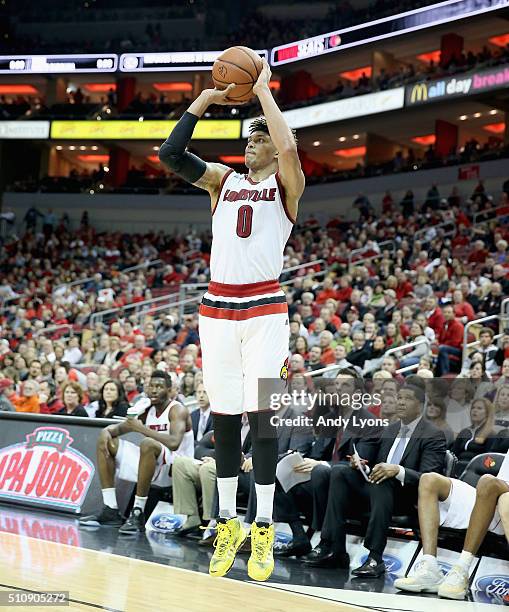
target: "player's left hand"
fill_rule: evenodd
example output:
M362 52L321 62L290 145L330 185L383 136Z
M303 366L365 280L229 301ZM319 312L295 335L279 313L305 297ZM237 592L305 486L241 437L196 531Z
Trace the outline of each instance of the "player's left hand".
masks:
M375 484L379 484L387 479L395 477L399 472L399 465L394 464L382 463L378 463L373 469L369 476L369 481Z
M267 61L265 58L262 58L263 68L257 80L257 81L253 87L253 92L256 96L262 89L269 89L269 85L271 76L271 70Z

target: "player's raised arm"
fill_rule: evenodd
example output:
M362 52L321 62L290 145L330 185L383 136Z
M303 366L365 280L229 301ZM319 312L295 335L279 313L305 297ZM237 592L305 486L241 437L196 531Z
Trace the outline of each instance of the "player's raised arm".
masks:
M299 159L295 137L273 97L269 87L271 72L267 61L263 59L263 69L253 89L259 100L266 120L271 139L278 152L278 159L279 175L286 194L288 210L294 219L297 215L299 199L304 191L305 179Z
M159 157L162 163L185 180L210 193L212 198L217 194L222 178L230 168L224 165L216 163L207 163L197 156L187 151L187 147L191 139L195 126L204 113L211 104L230 105L235 103L227 99L228 94L236 85L231 83L225 90L211 89L203 90L199 96L190 106L181 118L167 139L160 148Z

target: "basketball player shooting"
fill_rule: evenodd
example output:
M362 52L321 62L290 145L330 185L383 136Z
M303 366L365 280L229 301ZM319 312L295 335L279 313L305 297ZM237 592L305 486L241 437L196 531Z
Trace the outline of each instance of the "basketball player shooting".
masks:
M186 150L196 124L211 104L230 105L239 103L228 99L236 84L230 84L225 90L207 89L202 92L181 118L159 152L160 160L185 180L209 192L211 199L213 241L211 255L211 281L200 306L199 324L204 380L214 417L217 476L220 509L215 546L209 571L212 576L224 576L232 566L237 552L248 535L236 515L237 476L241 462L241 415L247 411L251 430L257 502L257 514L251 528L251 554L248 564L248 575L255 580L265 580L271 575L274 565L272 549L274 537L272 517L278 447L268 408L258 406L258 379L285 379L289 345L288 309L285 296L278 282L283 266L283 251L296 219L299 199L303 193L305 181L298 156L295 135L288 126L269 89L271 72L266 60L252 90L260 102L265 117L252 121L245 151L245 163L249 174L239 174L223 164L205 162Z

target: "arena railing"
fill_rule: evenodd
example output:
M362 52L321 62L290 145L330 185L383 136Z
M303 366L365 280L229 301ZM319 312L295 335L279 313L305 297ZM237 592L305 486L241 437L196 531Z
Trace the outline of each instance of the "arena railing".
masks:
M140 264L123 269L118 270L119 274L129 273L135 271L139 269L150 267L157 267L160 265L165 263L162 259L151 260L151 261ZM83 279L76 280L69 283L63 283L53 288L52 295L63 288L69 288L81 285L90 282L94 280L94 276L90 276Z
M383 355L384 357L394 355L402 350L413 349L418 346L425 344L430 348L430 341L426 338L421 338L421 339L399 346L389 348ZM396 370L396 373L400 374L413 371L419 369L419 364L415 364L413 365L404 367ZM404 355L402 357L404 360Z
M101 322L105 316L120 313L124 313L130 310L134 310L135 313L140 310L146 311L151 309L152 305L173 299L180 294L177 292L138 302L131 302L120 307L94 312L90 318L89 323L92 327L97 322Z
M509 216L509 209L508 205L504 205L484 210L473 214L473 225L478 226L496 220L500 216ZM499 215L498 213L502 211L506 211L506 215ZM493 214L495 215L488 218L482 219L482 217Z
M61 324L63 325L58 325L42 328L34 332L33 336L38 336L45 335L61 331L67 330L67 333L73 334L72 333L74 329L72 324ZM64 335L66 334L61 334Z
M499 324L502 320L501 315L491 315L484 317L470 321L464 326L463 340L462 357L462 365L465 360L469 349L479 345L480 341L478 340L468 343L468 335L471 328L480 324L485 323L489 321L499 321ZM504 334L498 333L493 336L493 340L497 340Z
M451 220L436 225L432 225L428 227L417 230L414 234L414 242L418 241L422 244L426 244L432 241L435 237L440 236L444 237L456 234L457 228L456 222ZM429 239L426 239L426 234L432 230L435 230L435 236ZM437 231L447 227L452 227L449 231L440 232Z
M348 269L349 271L354 267L361 265L369 261L382 258L384 251L391 250L394 252L396 251L396 242L393 240L388 240L378 243L375 242L376 247L380 249L379 253L370 256L362 257L358 259L354 260L355 255L360 254L367 251L366 246L356 249L352 250L349 255L348 260Z

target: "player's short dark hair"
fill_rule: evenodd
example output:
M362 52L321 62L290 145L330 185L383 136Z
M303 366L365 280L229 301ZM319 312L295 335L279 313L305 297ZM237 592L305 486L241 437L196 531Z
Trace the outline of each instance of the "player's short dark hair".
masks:
M265 117L262 116L255 119L250 123L249 128L249 134L251 135L257 131L261 131L265 133L270 135L268 125ZM294 137L295 142L297 145L298 141L297 135L295 129L290 129Z
M171 389L172 385L172 381L171 376L167 373L161 370L156 370L151 374L151 379L160 379L164 380L165 384L168 389Z

